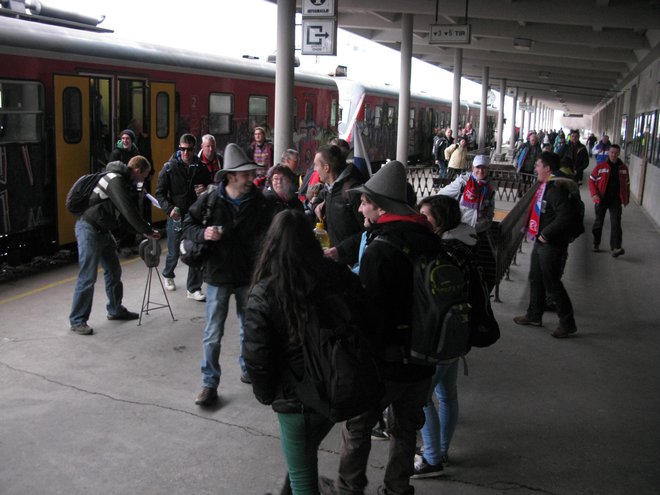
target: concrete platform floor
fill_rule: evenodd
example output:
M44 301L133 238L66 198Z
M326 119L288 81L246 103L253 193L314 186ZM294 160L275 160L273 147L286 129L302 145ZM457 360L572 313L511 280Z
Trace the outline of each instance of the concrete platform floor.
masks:
M0 495L68 494L258 494L274 490L282 482L285 471L275 414L254 399L250 387L239 382L237 321L233 310L228 320L221 359L224 371L218 407L203 411L192 403L200 385L201 338L204 324L204 304L186 299L181 286L185 268L178 268L179 290L169 294L176 322L164 308L146 314L142 324L106 321L101 276L90 322L97 334L85 337L72 334L66 324L77 268L73 265L0 286ZM525 311L528 298L527 274L531 244L525 244L508 281L501 282L501 301L494 306L502 328L502 338L493 348L473 350L468 356L469 376L459 376L460 418L450 453L451 465L443 478L413 481L417 494L660 494L660 234L636 204L629 206L623 216L625 255L615 260L607 252L591 253L591 235L585 234L571 246L564 281L575 306L579 331L572 339L556 340L549 335L558 322L554 314L545 315L543 328L515 326L512 317ZM141 260L124 260L125 304L134 311L139 309L148 272ZM388 442L374 442L370 462L368 495L374 494L382 480ZM335 428L324 441L320 454L320 473L333 476L337 469L339 438ZM152 300L164 302L160 287L152 287ZM587 207L588 231L594 212Z

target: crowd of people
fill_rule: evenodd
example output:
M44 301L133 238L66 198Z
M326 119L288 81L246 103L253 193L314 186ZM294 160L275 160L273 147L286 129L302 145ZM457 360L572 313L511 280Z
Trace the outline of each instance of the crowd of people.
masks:
M205 408L217 402L222 373L219 357L232 293L239 322L241 382L251 384L257 401L272 407L278 418L288 475L284 493L363 493L367 483L366 470L374 429L378 424L392 442L380 493L403 494L414 492L409 479L440 476L449 462L449 449L458 418L458 356L430 367L409 362L400 354L411 334L412 266L407 253L430 255L444 249L471 266L477 266L476 249L492 223L495 207L495 191L489 179L489 157L477 154L469 171L451 162L456 151L460 161L474 143L467 127L454 145L448 128L434 145L434 156L444 156L453 180L436 195L418 201L401 162L389 162L369 179L347 160L348 144L342 140L320 147L309 170L301 170L297 150L286 150L277 164L263 128L254 129L254 142L247 151L232 142L219 154L213 135L205 135L198 155L195 136L183 133L176 151L157 176L156 199L167 216L167 254L163 275L166 289L176 291L175 275L182 238L205 246L203 268L188 267L186 297L206 304L206 323L202 339L201 386L194 403ZM295 383L305 371L302 344L311 321L308 295L316 291L349 291L356 300L364 300L364 312L372 327L371 346L384 384L383 400L342 424L339 470L333 478L318 477L317 448L334 423L311 407ZM519 325L541 326L548 297L554 301L560 325L551 335L562 339L578 331L573 306L561 280L575 211L571 206L585 167L581 158L588 153L575 130L561 154L542 149L534 132L516 155L519 170L535 174L539 184L530 208L526 231L534 242L529 278L531 289L528 311L513 320ZM76 223L80 269L70 316L71 332L87 336L94 330L88 325L98 265L104 266L108 320L134 320L139 316L122 306L121 272L112 231L123 219L139 233L157 240L161 236L140 214L137 187L151 172L151 164L133 148L134 133L123 131L116 157L94 190L89 207ZM592 229L594 251L599 251L604 215L609 210L612 224L610 244L613 257L622 256L621 209L629 200L628 170L619 157L620 147L604 138L592 150L600 158L588 181L596 210L596 220ZM331 246L322 249L311 228L319 221L326 227ZM417 430L422 432L423 446L416 446Z

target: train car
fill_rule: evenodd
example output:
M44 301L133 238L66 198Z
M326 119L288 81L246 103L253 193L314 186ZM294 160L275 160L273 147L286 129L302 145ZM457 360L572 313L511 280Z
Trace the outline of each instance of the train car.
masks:
M398 90L385 86L368 85L345 79L338 78L337 82L340 92L341 117L338 128L341 137L351 142L355 123L361 131L364 143L371 162L377 165L396 157L398 114ZM431 158L432 139L434 127L446 128L450 125L452 100L419 93L411 93L410 104L408 150L409 163L429 162ZM468 121L476 128L479 124L480 106L462 102L459 114L459 126L463 128ZM489 145L493 139L496 122L497 112L491 109L488 113L487 141Z
M63 206L68 189L78 177L104 166L121 130L131 126L135 130L140 151L153 161L156 175L174 151L180 135L187 131L199 137L209 132L215 136L220 149L231 141L247 148L255 125L273 129L275 65L252 60L235 59L117 39L109 34L34 23L29 21L0 16L0 219L0 263L20 264L38 255L51 253L74 242L74 218ZM296 71L293 107L295 141L305 164L311 164L317 147L336 134L338 114L338 90L333 78ZM154 220L164 220L162 212L152 211Z

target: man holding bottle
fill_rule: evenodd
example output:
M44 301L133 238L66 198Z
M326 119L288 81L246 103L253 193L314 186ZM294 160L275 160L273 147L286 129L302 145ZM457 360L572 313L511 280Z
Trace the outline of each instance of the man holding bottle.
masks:
M179 257L179 246L182 236L182 221L187 213L189 208L212 181L211 175L205 165L200 163L195 153L196 139L192 134L183 134L180 139L178 150L164 166L159 175L156 190L156 197L167 216L167 236L168 252L163 273L166 289L170 291L176 290L174 271L177 265ZM201 270L189 266L187 281L187 298L199 301L205 301L205 296L201 290L203 279Z

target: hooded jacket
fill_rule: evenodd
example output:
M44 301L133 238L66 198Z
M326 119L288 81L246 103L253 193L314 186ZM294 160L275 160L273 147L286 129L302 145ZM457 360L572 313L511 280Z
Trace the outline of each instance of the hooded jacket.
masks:
M109 163L106 167L106 174L99 180L90 197L90 207L80 216L83 220L103 231L110 231L125 226L126 221L137 233L150 234L153 230L148 222L141 217L138 204L138 194L131 177L131 170L123 163L119 161Z
M539 233L549 244L561 246L567 246L570 241L570 228L573 222L572 215L574 215L569 197L570 194L579 194L578 185L571 179L552 176L547 182L542 201L539 225Z

